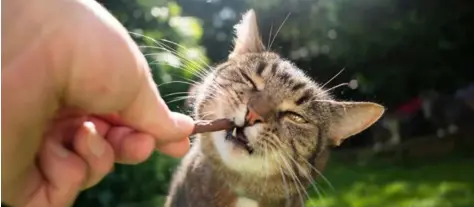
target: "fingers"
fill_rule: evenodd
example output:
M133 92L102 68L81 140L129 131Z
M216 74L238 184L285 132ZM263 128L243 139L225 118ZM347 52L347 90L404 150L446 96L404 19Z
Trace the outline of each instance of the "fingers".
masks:
M37 193L29 206L38 206L37 203L48 203L52 206L56 207L65 206L69 206L73 202L81 188L86 178L86 165L83 160L72 152L68 150L58 142L57 142L50 138L44 145L39 158L38 167L40 169L45 180L45 184Z
M154 149L155 143L155 138L148 134L138 132L130 127L112 126L107 122L95 117L90 117L89 119L96 127L97 132L102 136L106 138L108 142L111 146L114 151L115 155L116 162L124 164L136 164L142 162L148 158L152 153Z
M136 164L144 161L151 155L154 150L155 144L155 139L151 136L143 133L139 133L127 127L114 127L109 131L107 135L107 139L113 148L115 152L116 158L116 162L124 164Z
M178 147L185 147L177 149L186 151L189 147L184 140L191 134L193 127L193 120L188 116L171 112L162 99L152 78L148 64L138 48L126 31L113 16L95 2L91 10L103 15L91 15L95 18L99 17L101 21L90 21L85 17L75 24L76 29L94 31L94 33L77 35L72 34L75 48L73 65L70 74L64 73L69 79L65 81L67 90L66 100L69 105L77 106L91 113L102 114L117 113L124 124L139 131L150 134L157 139L159 148L167 149L167 152L172 151L170 147L163 147L169 142L180 141L184 144L174 145Z
M188 139L183 139L183 140L175 142L171 142L166 144L160 145L157 146L157 149L161 152L170 156L177 158L179 158L183 156L189 151L190 145L190 140Z
M97 132L92 122L84 122L79 128L73 139L60 136L68 136L60 129L48 134L39 156L38 166L45 181L43 186L38 190L29 206L37 206L36 203L48 203L48 206L58 207L71 205L80 191L96 184L109 172L113 165L114 161L114 156L112 148ZM65 146L64 140L71 140L73 151L69 150ZM64 125L70 125L65 123Z
M98 118L92 117L88 119L93 123L101 136L105 136L113 148L116 156L116 161L123 164L136 164L142 162L152 154L156 141L151 135L138 132L130 127L115 127L108 125L108 123ZM171 142L167 144L158 144L157 149L163 153L175 157L181 157L188 151L190 146L189 139L184 139L177 142ZM113 117L109 116L107 119L108 122L115 122Z
M194 127L194 123L191 117L182 114L169 111L167 106L160 96L152 81L150 80L145 84L143 86L135 100L127 109L122 112L121 116L128 125L139 130L150 133L153 136L158 138L157 143L159 145L163 145L171 142L180 141L187 138L191 133Z
M113 166L114 160L114 153L112 148L109 144L97 131L94 123L90 122L85 122L78 131L74 140L73 146L75 151L84 161L87 165L87 179L88 180L84 181L83 188L88 188L96 184L104 177L109 173Z

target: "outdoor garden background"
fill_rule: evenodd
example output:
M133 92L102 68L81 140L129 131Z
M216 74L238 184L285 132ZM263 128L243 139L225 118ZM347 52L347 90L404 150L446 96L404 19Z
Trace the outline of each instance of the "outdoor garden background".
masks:
M126 26L148 59L161 94L173 110L186 113L183 97L189 86L189 80L197 80L196 72L208 64L212 66L225 60L232 46L233 26L243 12L251 8L256 10L265 43L273 39L278 28L282 25L272 45L272 50L293 61L319 82L326 82L344 68L343 72L328 84L328 88L352 80L352 87L341 87L333 91L338 98L378 102L387 107L389 113L406 108L419 98L420 92L430 90L453 97L463 91L466 103L472 103L474 76L474 2L467 0L284 0L99 0L103 5ZM436 137L436 131L428 131L417 138L409 138L405 144L390 147L378 153L374 153L370 130L355 137L336 150L324 174L332 186L322 179L317 182L320 192L309 189L311 198L307 206L347 207L463 207L474 206L474 136L467 128L458 133L440 138ZM179 160L156 153L153 157L144 163L134 166L116 165L114 171L96 186L83 192L73 206L80 207L135 207L162 206L172 173Z

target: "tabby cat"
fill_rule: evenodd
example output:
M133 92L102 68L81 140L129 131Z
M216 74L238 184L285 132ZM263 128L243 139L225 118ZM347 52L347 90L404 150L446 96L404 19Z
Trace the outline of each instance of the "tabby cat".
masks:
M234 121L237 127L228 131L220 131L200 134L196 139L190 151L183 159L173 178L165 206L172 207L273 207L284 206L303 207L306 199L306 188L310 187L316 176L320 176L328 158L328 147L332 145L340 145L343 140L366 129L379 119L384 112L384 107L378 104L369 102L354 102L336 101L327 92L289 61L266 49L261 40L258 30L255 12L251 10L243 15L242 19L236 26L236 35L234 48L227 61L215 67L195 89L193 105L195 119L209 119L227 118ZM264 104L268 112L260 114L248 109L257 104Z

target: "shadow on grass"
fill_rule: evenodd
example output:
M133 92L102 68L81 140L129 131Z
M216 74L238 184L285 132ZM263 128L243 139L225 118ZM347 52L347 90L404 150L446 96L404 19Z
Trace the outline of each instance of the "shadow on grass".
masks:
M310 192L311 198L306 206L347 207L469 207L474 206L474 156L454 156L454 155L446 158L433 160L414 160L407 165L391 164L383 163L375 161L368 165L364 166L348 163L343 163L336 158L332 159L327 169L324 173L325 177L330 181L334 189L329 186L323 179L318 179L319 195L313 188Z

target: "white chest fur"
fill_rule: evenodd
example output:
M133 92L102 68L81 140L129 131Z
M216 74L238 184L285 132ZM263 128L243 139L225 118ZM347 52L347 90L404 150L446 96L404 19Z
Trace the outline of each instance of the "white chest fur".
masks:
M257 201L247 198L243 197L238 197L237 200L235 207L258 207L259 205Z

